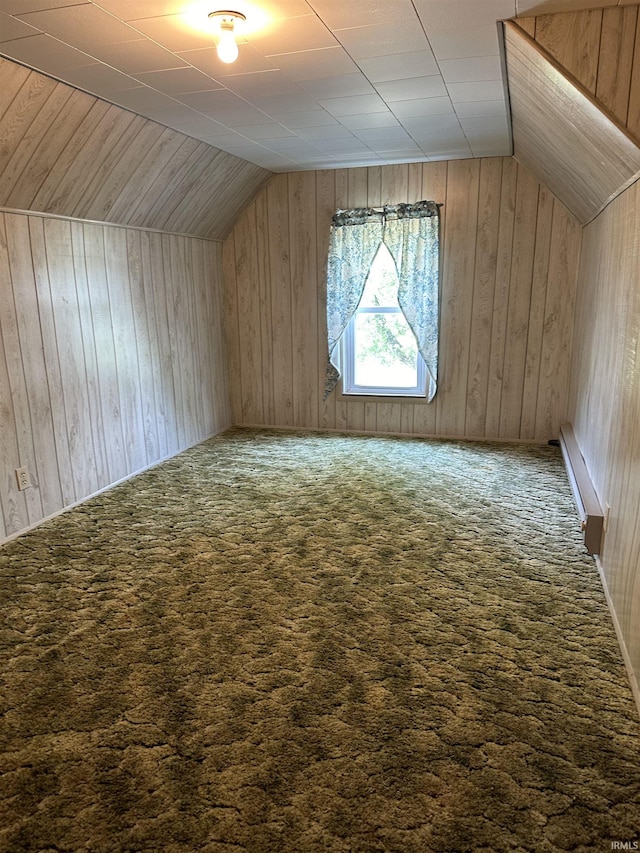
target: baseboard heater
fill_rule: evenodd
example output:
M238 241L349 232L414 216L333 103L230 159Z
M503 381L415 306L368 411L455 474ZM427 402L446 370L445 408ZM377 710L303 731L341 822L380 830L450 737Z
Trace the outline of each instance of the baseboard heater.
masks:
M571 424L567 423L560 427L560 444L568 477L581 521L581 528L584 534L585 545L589 554L600 554L601 550L604 530L604 515L581 452L573 431Z

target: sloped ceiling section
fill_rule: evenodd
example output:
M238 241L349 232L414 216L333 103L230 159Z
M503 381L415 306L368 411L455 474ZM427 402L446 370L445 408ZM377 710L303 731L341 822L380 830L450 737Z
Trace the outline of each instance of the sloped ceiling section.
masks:
M0 57L0 77L4 83L0 92L0 207L54 214L223 240L248 201L271 175L269 171L216 148Z
M640 177L640 149L629 134L542 48L514 22L503 23L512 120L515 157L553 191L583 225L588 223L614 198Z

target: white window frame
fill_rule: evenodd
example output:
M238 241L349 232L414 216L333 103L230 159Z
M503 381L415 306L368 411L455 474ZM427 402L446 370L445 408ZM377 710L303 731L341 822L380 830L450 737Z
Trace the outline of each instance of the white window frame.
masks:
M389 386L358 385L355 381L356 327L356 319L359 314L403 314L398 306L372 306L370 307L358 307L348 324L343 335L341 345L341 370L343 386L342 393L348 396L354 395L390 397L415 397L422 398L426 397L427 391L426 387L427 383L426 366L423 357L417 351L417 382L415 386L387 387Z

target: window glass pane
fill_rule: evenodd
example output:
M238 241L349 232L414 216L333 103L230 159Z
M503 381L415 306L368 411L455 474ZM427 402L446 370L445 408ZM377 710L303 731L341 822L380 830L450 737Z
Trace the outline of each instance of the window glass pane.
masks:
M417 345L413 334L402 313L383 314L368 313L355 315L354 378L356 385L365 386L380 386L392 388L414 388L417 384Z
M399 283L394 261L386 245L382 243L373 261L359 305L361 307L398 306L397 292Z

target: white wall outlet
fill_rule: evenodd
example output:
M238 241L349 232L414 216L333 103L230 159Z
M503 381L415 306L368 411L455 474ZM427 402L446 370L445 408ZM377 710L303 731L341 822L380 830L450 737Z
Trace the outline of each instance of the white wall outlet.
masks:
M22 467L15 470L18 486L18 490L24 490L31 487L31 483L28 468L26 467Z

